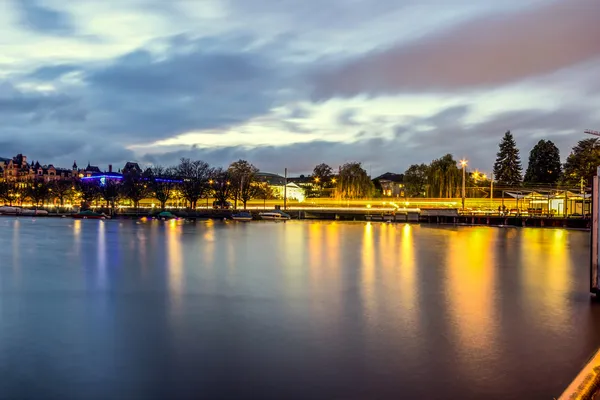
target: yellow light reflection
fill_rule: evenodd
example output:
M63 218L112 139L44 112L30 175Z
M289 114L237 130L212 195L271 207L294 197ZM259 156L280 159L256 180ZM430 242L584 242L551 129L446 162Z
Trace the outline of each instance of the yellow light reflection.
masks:
M166 228L167 250L167 262L170 299L176 311L180 311L182 305L183 277L182 264L181 227L174 224L168 224Z
M315 222L309 224L308 228L309 246L309 276L310 282L313 287L318 285L321 279L323 254L323 233L324 223Z
M573 266L568 251L568 231L561 229L541 229L530 228L522 230L521 241L521 274L524 284L528 289L527 293L531 293L525 305L532 308L529 314L534 318L544 319L543 325L556 330L570 329L570 322L569 304L558 293L568 291L573 284L569 278L573 275L569 272Z
M464 354L466 358L474 354L491 363L495 354L495 344L498 334L496 309L494 308L496 267L495 240L498 231L491 228L469 228L456 231L447 231L450 237L447 243L448 286L449 313L457 336L458 354ZM474 365L465 359L465 371ZM472 373L476 376L478 372L473 370Z
M417 293L416 270L417 266L414 245L413 229L410 224L405 224L402 229L401 244L400 280L401 284L400 291L400 300L403 308L409 317L406 326L416 328L418 316L417 313Z
M374 236L374 226L368 221L364 227L362 243L362 250L361 281L362 295L364 303L364 314L371 317L376 313L375 284L375 259Z

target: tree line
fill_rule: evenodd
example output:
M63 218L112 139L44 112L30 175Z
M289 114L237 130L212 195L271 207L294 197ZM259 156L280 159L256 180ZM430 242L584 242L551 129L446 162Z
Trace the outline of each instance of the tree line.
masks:
M212 167L204 161L182 158L178 165L166 167L158 165L149 168L144 171L130 170L123 173L122 179L107 177L102 181L98 179L81 179L77 178L57 180L47 182L37 176L28 182L0 182L0 200L9 205L19 204L28 199L37 207L48 201L56 201L63 207L66 201L73 203L79 200L88 205L97 202L104 202L113 212L119 200L129 200L137 209L141 200L153 197L159 204L160 209L164 210L169 200L180 200L190 208L195 209L199 200L213 198L222 204L229 200L234 201L236 208L239 201L245 209L248 201L253 198L273 199L274 195L269 186L257 180L258 169L246 160L239 160L233 163L226 169Z
M551 140L540 140L529 153L529 163L524 175L519 152L516 142L511 132L507 130L500 143L493 169L493 179L496 186L513 188L522 187L543 187L590 185L600 163L600 140L596 138L584 139L579 141L570 154L563 165L560 160L560 153L558 148ZM459 197L462 183L462 177L458 162L450 153L438 159L434 160L429 164L413 164L404 172L404 183L407 197L418 197L422 196L444 198ZM489 187L491 178L481 174L471 172L466 177L466 187L477 188Z

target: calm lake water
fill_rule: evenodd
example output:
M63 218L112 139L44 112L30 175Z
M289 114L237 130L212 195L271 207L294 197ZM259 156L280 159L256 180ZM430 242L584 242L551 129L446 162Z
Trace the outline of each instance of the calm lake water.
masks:
M87 399L229 399L549 399L560 394L600 343L600 305L590 301L588 289L589 233L551 229L445 228L413 225L290 221L285 223L200 222L196 223L110 221L0 218L0 398Z

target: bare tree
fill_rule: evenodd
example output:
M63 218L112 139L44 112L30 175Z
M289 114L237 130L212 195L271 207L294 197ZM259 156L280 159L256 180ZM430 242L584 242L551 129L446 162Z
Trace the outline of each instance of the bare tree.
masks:
M152 194L159 202L161 210L165 211L166 204L172 197L177 185L175 177L175 169L171 167L164 167L159 165L151 168L149 172L149 187Z
M231 188L232 193L231 193L235 203L235 208L237 208L237 201L240 200L243 202L243 207L245 210L248 200L257 196L259 192L255 180L256 173L258 173L258 169L253 165L247 161L243 160L238 160L229 166L228 170L231 180L232 190Z
M199 160L193 161L188 158L182 158L179 164L175 169L174 174L182 181L180 185L182 197L188 202L190 208L195 209L197 206L197 201L202 198L208 197L211 189L210 181L214 172L206 162Z

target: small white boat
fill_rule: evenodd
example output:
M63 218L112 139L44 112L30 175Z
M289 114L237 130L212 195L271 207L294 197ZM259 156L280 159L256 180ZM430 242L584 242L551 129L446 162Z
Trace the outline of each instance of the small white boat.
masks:
M236 213L232 214L232 219L236 221L242 221L246 222L248 221L252 221L253 218L251 214L247 212L238 212L240 213Z
M21 208L19 207L6 206L2 206L1 208L0 206L0 216L1 214L8 215L16 215L21 213Z
M259 216L264 220L287 220L291 219L290 215L278 210L274 211L264 212L259 213Z

